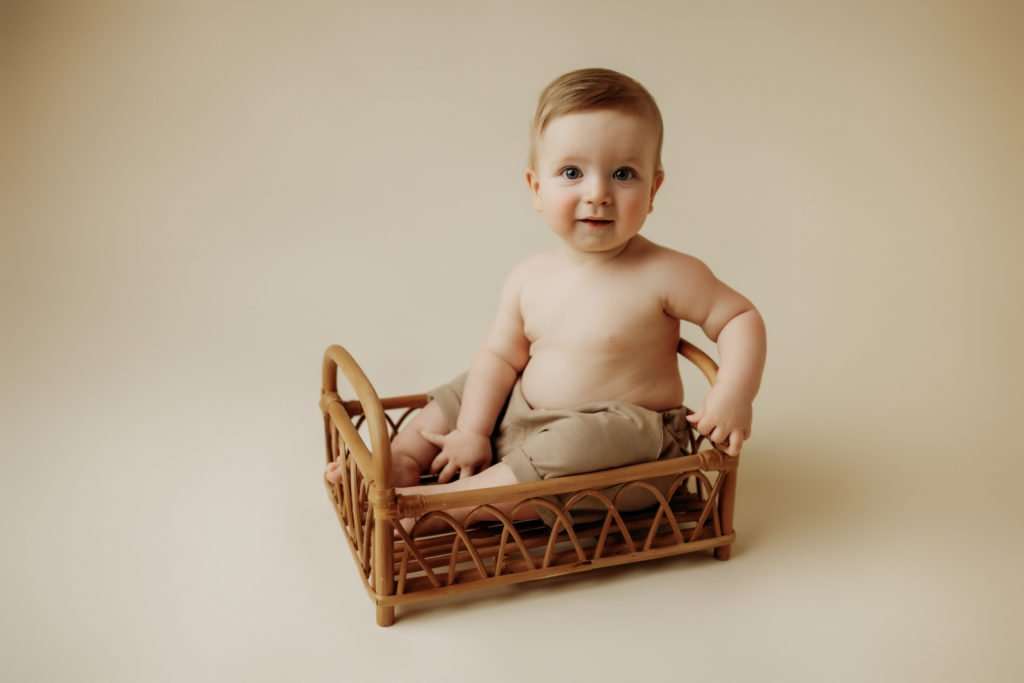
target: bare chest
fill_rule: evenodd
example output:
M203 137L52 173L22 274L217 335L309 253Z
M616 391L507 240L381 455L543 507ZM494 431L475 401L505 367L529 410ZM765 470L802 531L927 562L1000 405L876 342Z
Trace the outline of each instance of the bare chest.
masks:
M642 274L623 270L584 272L578 271L545 273L523 286L521 302L525 334L531 343L532 353L560 350L582 353L618 356L635 353L646 353L667 343L673 351L679 328L678 321L664 313L660 294L652 282Z

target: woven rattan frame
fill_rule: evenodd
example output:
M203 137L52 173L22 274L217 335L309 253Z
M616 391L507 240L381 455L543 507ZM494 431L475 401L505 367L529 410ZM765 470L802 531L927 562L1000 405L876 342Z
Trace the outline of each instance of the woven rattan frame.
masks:
M411 413L427 404L426 394L413 394L380 399L358 364L342 346L331 345L324 354L320 408L323 415L327 462L342 461L342 477L337 486L323 481L369 596L376 603L377 623L386 627L394 623L396 605L443 598L474 590L704 550L727 561L734 540L733 513L739 459L712 447L699 451L706 439L691 426L686 456L536 482L434 495L397 495L389 480L391 440ZM493 505L508 502L547 508L556 516L549 528L540 521L514 522ZM712 385L718 369L711 357L681 338L677 351L699 368ZM628 512L615 507L620 495L634 486L649 491L655 502L648 508ZM584 498L599 499L605 510L603 519L581 522L570 518L572 509ZM445 519L451 531L427 535L416 533L422 522L432 518ZM356 400L344 401L336 391L339 368L355 392ZM477 506L460 525L445 510L472 506ZM665 495L650 483L652 479L676 475ZM566 504L560 508L542 497L568 493ZM395 519L416 517L416 525L407 533ZM625 484L611 500L599 490L618 484ZM486 509L501 521L476 519ZM422 484L437 480L435 475L424 475ZM369 436L368 448L360 429Z

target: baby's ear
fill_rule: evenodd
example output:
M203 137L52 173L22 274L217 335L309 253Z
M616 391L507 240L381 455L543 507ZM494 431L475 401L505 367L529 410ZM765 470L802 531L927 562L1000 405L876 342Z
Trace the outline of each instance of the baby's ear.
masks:
M655 174L652 185L649 206L649 211L653 211L653 201L655 196L663 183L665 179L665 174L663 170L658 170Z
M532 202L534 208L539 211L542 207L539 192L539 181L535 172L531 168L527 168L524 173L524 177L529 189L530 189Z

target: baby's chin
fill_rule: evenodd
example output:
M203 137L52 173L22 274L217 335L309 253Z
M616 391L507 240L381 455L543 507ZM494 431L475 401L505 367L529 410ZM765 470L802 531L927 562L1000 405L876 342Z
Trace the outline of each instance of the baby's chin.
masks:
M613 238L608 237L600 238L590 236L578 237L563 237L562 240L566 247L575 252L595 255L607 253L613 253L622 249L626 243L636 235L624 238L621 237Z

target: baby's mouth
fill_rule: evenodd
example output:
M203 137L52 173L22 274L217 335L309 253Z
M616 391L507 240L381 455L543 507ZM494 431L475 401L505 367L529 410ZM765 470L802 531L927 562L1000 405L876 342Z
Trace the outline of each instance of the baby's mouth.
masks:
M588 226L596 227L606 225L612 223L613 221L609 219L604 220L588 219L582 219L578 222L586 223Z

